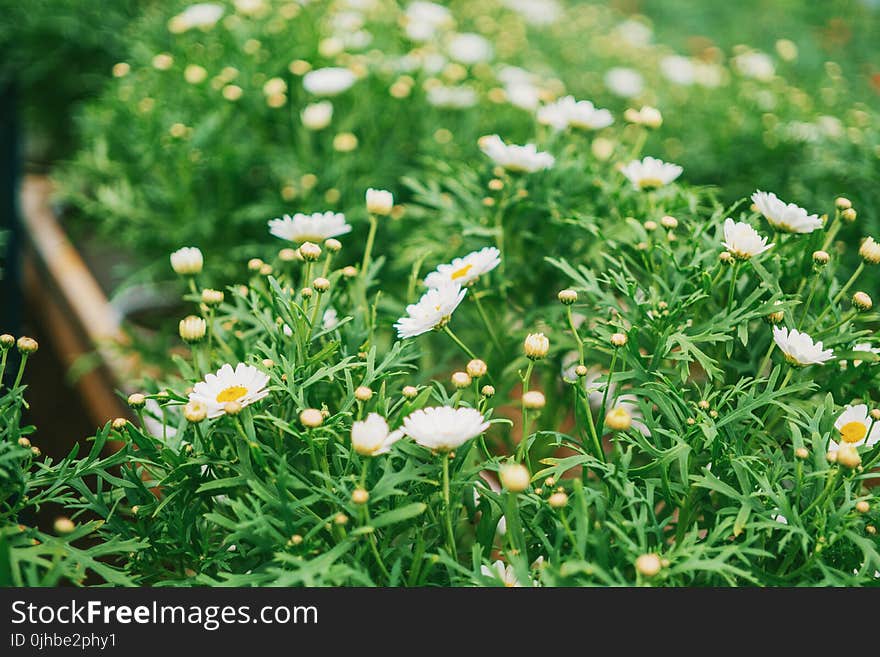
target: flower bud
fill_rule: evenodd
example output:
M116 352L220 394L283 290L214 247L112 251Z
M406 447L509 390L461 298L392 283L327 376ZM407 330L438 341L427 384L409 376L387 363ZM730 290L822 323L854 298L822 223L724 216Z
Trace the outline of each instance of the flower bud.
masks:
M225 414L231 416L236 416L242 412L243 408L241 403L237 401L230 401L226 402L223 409Z
M610 339L611 343L614 347L622 347L626 345L628 339L626 334L618 332L611 335Z
M366 204L368 213L379 216L386 216L390 214L394 204L394 199L392 193L388 191L369 188L366 192Z
M532 410L539 410L545 407L546 401L544 394L539 391L528 391L522 395L522 402L525 409Z
M414 399L418 394L419 390L415 386L407 385L402 390L402 395L407 399Z
M826 461L830 464L836 463L837 459L837 451L829 450L826 454Z
M652 232L656 230L658 226L658 225L655 221L651 220L648 220L643 223L644 227L647 231Z
M335 517L333 521L336 525L343 526L347 524L349 520L348 516L343 513L338 513Z
M830 260L830 255L826 251L822 250L818 250L812 253L812 259L815 265L819 266L823 266L827 265Z
M207 408L202 402L194 401L190 401L184 406L183 413L186 420L191 423L196 424L205 420L207 416Z
M322 277L318 277L313 281L312 286L317 292L322 293L327 292L330 287L330 281L326 278Z
M724 251L719 254L719 261L726 264L733 262L733 257L731 253L727 251Z
M808 449L801 447L796 449L794 453L795 457L801 460L804 460L808 458L809 454Z
M490 398L494 396L496 392L494 386L490 385L484 385L481 389L481 393L485 398Z
M202 253L197 247L184 247L172 253L170 258L172 269L179 275L188 276L200 274L202 272L204 261Z
M300 116L303 126L309 130L316 131L324 129L330 124L333 114L333 104L329 101L319 101L305 106L301 112Z
M299 416L300 421L306 428L317 428L323 424L323 416L320 410L310 408L302 411Z
M300 254L298 250L288 247L282 249L278 252L278 256L281 261L286 262L290 262L302 259Z
M578 300L578 295L576 291L572 289L564 289L557 294L559 301L565 305L570 305L574 303Z
M22 336L17 341L17 348L20 353L28 355L36 352L39 347L38 342L32 338L26 336Z
M300 292L301 295L303 299L309 299L313 297L314 293L313 289L309 287L304 287Z
M492 178L488 183L488 188L493 191L499 191L503 189L504 185L503 181L497 178Z
M661 225L666 228L671 230L677 228L678 224L678 220L672 216L666 215L661 218Z
M128 422L127 418L122 417L118 417L113 420L111 424L112 428L118 431L123 429L127 426Z
M201 298L202 303L209 307L215 307L220 305L224 300L224 292L208 288L202 289Z
M582 364L575 367L575 372L576 376L581 377L585 377L588 373L588 368Z
M548 354L550 345L549 340L543 333L537 333L533 334L528 334L524 342L524 348L525 354L529 359L534 360L542 359Z
M76 525L70 518L62 516L55 519L53 527L56 534L68 534L76 530Z
M504 489L514 493L520 493L528 489L530 482L530 475L528 470L524 465L512 462L501 465L499 469L499 478Z
M272 274L273 270L272 265L265 263L259 268L258 273L263 276L268 276Z
M204 339L207 329L206 321L200 317L191 315L179 321L179 334L182 340L188 343L196 343Z
M866 513L870 511L870 505L868 501L864 500L861 500L856 503L855 508L857 512L862 514Z
M355 397L358 401L365 402L370 400L373 395L373 391L369 387L365 386L360 386L356 388L354 393Z
M837 197L835 200L835 205L837 209L842 210L846 210L851 208L852 204L850 200L844 197Z
M258 273L265 263L262 259L258 258L253 258L248 261L247 266L248 270L254 273Z
M128 405L132 408L136 409L143 408L146 402L146 396L140 393L132 393L127 400Z
M318 245L311 242L305 242L299 247L299 251L304 260L309 261L314 261L318 260L321 254L321 249Z
M875 526L870 524L865 526L865 532L872 536L877 534L877 530Z
M26 437L20 437L17 442L20 447L26 448L30 448L31 444L30 440Z
M854 223L857 217L857 211L851 207L846 209L841 212L841 218L848 223Z
M479 359L474 359L469 361L466 367L467 374L474 378L479 378L486 375L488 368L486 363Z
M568 497L566 493L558 491L551 495L548 499L548 504L553 508L558 509L566 506L568 501Z
M635 566L638 573L646 577L652 577L658 574L662 568L662 562L659 556L655 553L648 553L640 556L636 559Z
M624 407L618 406L607 413L605 420L605 425L615 431L626 431L631 427L632 421L632 416Z
M352 278L357 277L358 271L356 267L352 266L347 266L342 269L342 275L346 278Z
M451 380L453 386L460 389L468 387L472 382L470 375L466 372L458 371L453 373Z
M656 129L662 125L663 120L661 112L656 108L648 106L643 106L639 112L640 116L640 123L646 127Z
M873 303L871 297L866 293L862 291L857 291L852 298L852 305L858 309L865 312L871 310Z
M856 447L847 443L841 443L838 448L837 453L837 463L851 469L858 467L862 462L861 457Z
M870 411L870 415L873 420L880 420L880 409L876 408L875 408Z
M37 458L41 456L41 450L36 446L32 446L31 448L31 452L33 457Z
M871 237L867 237L862 243L859 250L859 255L867 264L876 264L880 263L880 245Z
M338 253L342 247L342 243L338 239L330 238L324 241L324 246L328 252L333 253Z
M352 492L351 499L354 504L361 505L366 504L369 499L369 492L362 488L357 488Z
M12 347L16 341L13 335L7 334L2 334L0 337L0 350L5 351Z

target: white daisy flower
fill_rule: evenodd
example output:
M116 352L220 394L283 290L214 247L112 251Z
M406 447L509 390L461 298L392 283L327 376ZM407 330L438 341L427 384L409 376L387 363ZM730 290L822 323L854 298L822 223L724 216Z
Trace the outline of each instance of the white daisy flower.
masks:
M223 15L225 11L223 6L213 3L197 3L188 7L181 13L171 19L169 26L173 32L182 32L194 28L209 29L215 25Z
M329 238L349 233L353 228L346 222L344 214L331 211L321 213L305 214L297 213L292 216L284 214L282 218L271 219L268 223L271 234L279 238L299 243L310 242L319 243Z
M433 288L450 283L463 286L467 286L474 282L481 276L495 269L500 263L500 251L494 247L486 247L480 250L472 252L463 257L455 258L452 263L439 265L435 271L427 275L424 282L428 288Z
M448 8L432 2L418 0L409 4L404 15L404 20L406 35L411 41L422 42L431 40L441 28L450 27L453 22L452 14Z
M774 326L773 331L774 340L790 364L797 366L805 366L813 364L822 364L833 358L833 349L824 349L822 341L814 342L810 336L797 330Z
M447 52L452 59L462 64L468 65L472 65L490 60L493 55L493 49L491 43L484 37L478 34L472 33L460 33L451 38L447 46Z
M394 326L397 330L399 339L415 337L432 330L441 328L447 324L452 314L464 298L467 290L456 284L446 284L428 290L417 303L408 305L406 309L407 316L400 318Z
M481 573L485 576L500 580L507 588L515 588L523 586L517 578L511 565L506 565L500 560L496 560L491 566L481 565Z
M880 423L876 423L870 416L868 406L864 404L859 404L854 406L848 405L835 421L834 426L839 434L839 440L829 439L829 449L835 452L839 447L840 441L855 446L863 446L871 447L880 441Z
M665 162L659 159L648 156L640 160L633 160L621 169L621 173L632 183L633 187L638 190L659 188L674 181L682 174L683 170L681 166Z
M449 109L464 109L475 106L479 100L476 91L472 88L468 86L448 86L440 85L429 88L427 92L427 100L430 105L437 107Z
M696 72L694 64L690 58L679 55L671 55L662 58L660 61L660 70L663 76L670 81L676 84L684 86L690 86L696 81Z
M196 247L184 247L174 252L170 255L170 260L173 271L180 275L195 275L202 272L204 261L203 255L200 249Z
M781 200L773 193L767 193L759 190L752 194L751 199L761 213L774 228L781 231L793 233L809 233L822 227L822 222L817 214L808 215L806 210L792 203L787 204Z
M348 90L356 81L356 75L348 69L339 67L327 67L308 72L303 78L302 83L304 88L307 92L317 96L335 96Z
M734 66L742 75L763 81L768 81L773 78L775 71L775 67L771 58L767 54L760 52L749 52L736 56L733 60Z
M189 402L201 402L207 409L207 417L215 418L223 414L225 405L230 402L238 402L242 407L247 406L267 396L269 392L266 388L270 376L256 368L239 362L234 368L229 364L224 364L215 374L207 373L203 381L197 382L189 396Z
M339 326L340 320L339 322L338 312L333 308L331 307L326 309L322 316L322 328L327 331L333 330Z
M480 137L478 144L481 150L498 165L509 171L530 173L551 168L555 164L555 159L551 154L544 152L539 152L534 144L528 144L524 146L507 144L497 135Z
M620 23L615 30L615 34L630 45L639 47L646 46L650 43L652 36L652 28L640 21L629 19Z
M767 238L761 236L752 226L745 222L736 222L731 218L726 218L723 228L724 238L723 244L734 257L741 260L747 260L773 247L775 244L767 244Z
M462 407L458 408L443 406L441 407L429 407L415 411L403 420L403 432L421 446L436 451L444 452L453 450L486 431L489 426L480 412L475 409Z
M604 80L605 85L614 94L620 97L627 98L631 98L639 95L642 91L644 87L644 79L641 74L631 68L616 67L607 71Z
M356 452L364 456L378 456L389 452L392 445L404 435L402 429L391 432L384 417L375 413L370 413L365 420L353 423L351 433L352 446Z
M880 347L875 347L868 343L858 343L853 346L853 351L871 353L876 355L880 355ZM864 361L854 359L852 362L853 366L856 367L860 366Z
M549 125L558 131L571 127L586 130L599 130L612 124L614 120L609 110L596 108L589 100L576 101L573 96L566 96L553 103L542 106L537 113L538 122L544 125Z

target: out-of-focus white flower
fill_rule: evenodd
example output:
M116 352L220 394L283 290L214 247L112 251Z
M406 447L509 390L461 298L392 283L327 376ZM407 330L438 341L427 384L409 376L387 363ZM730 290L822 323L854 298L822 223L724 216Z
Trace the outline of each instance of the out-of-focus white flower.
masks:
M420 42L428 41L434 38L438 31L452 26L453 20L452 15L448 8L438 4L422 0L417 0L408 5L404 15L404 22L406 35L411 41Z
M761 213L774 228L781 231L795 233L809 233L822 227L822 222L816 213L809 216L806 210L792 203L787 204L772 193L763 192L759 190L752 194L751 199Z
M208 373L203 381L197 382L189 396L189 401L203 403L207 409L207 417L216 418L224 413L226 405L231 402L237 402L243 408L267 396L269 392L266 388L270 376L256 368L239 362L234 369L230 364L225 364L215 373Z
M853 346L852 351L871 353L876 355L880 355L880 347L875 347L868 343L858 343ZM859 366L865 361L853 359L852 364L855 368ZM845 361L841 361L841 366L845 366Z
M306 105L301 112L301 119L304 126L310 130L321 130L327 127L331 122L334 108L331 102L326 100Z
M502 0L505 7L520 14L527 23L537 26L544 26L552 24L559 20L563 13L562 6L555 0Z
M773 326L773 332L774 340L790 364L797 366L805 366L813 364L822 364L833 358L833 349L824 349L822 341L814 342L812 338L807 334L794 329Z
M769 55L761 52L754 51L737 55L733 60L733 64L737 71L745 76L763 81L769 81L775 74L775 68L772 60Z
M170 259L172 268L178 275L195 275L201 273L204 261L202 252L196 247L184 247L172 253Z
M771 248L773 244L767 244L767 237L762 237L752 226L745 222L736 222L731 218L726 218L723 228L724 239L723 244L734 257L741 260L747 260Z
M429 288L441 286L445 284L455 284L463 286L467 286L474 282L481 276L495 269L500 263L500 251L494 247L486 247L480 250L472 252L463 257L455 258L451 263L439 265L436 270L426 276L424 283Z
M727 74L725 69L716 64L700 62L694 62L694 77L696 82L700 85L709 88L715 88L720 86L725 82Z
M304 89L311 94L318 96L335 96L348 90L356 81L356 75L347 68L337 67L328 67L310 71L304 76L302 81Z
M683 171L681 166L673 164L649 156L639 160L632 161L621 169L621 173L631 182L634 189L654 189L669 184L678 178Z
M538 76L524 69L514 66L503 66L496 75L503 86L508 101L511 105L533 113L539 105L541 94Z
M587 130L599 130L612 124L614 120L609 110L596 108L592 102L586 100L576 101L573 96L566 96L552 103L545 105L538 109L537 118L539 123L550 126L557 130L563 130L569 127Z
M642 47L647 45L651 42L652 34L651 27L640 21L629 19L620 23L614 31L617 36L632 46Z
M479 143L480 149L498 165L509 171L522 172L534 172L551 168L555 164L555 159L551 154L538 151L534 144L528 144L524 146L507 144L497 135L480 137Z
M640 95L644 88L644 79L641 74L631 68L616 67L607 71L604 78L605 86L615 95L625 98L630 98Z
M403 432L421 446L432 450L444 452L456 449L468 441L478 436L487 430L489 426L480 412L473 408L440 406L442 407L429 407L415 411L403 420Z
M856 446L864 445L870 447L880 442L880 423L874 421L870 416L868 407L864 403L853 406L847 405L844 410L835 421L834 426L839 434L839 440L835 440L832 436L829 440L829 451L836 451L839 447L841 442Z
M279 238L299 243L310 242L321 242L329 238L349 233L353 228L346 222L344 214L331 211L322 213L318 212L309 215L297 213L292 216L284 214L281 218L272 219L268 223L271 234Z
M233 3L237 11L246 15L255 15L262 12L265 6L264 0L234 0Z
M368 188L365 194L365 203L368 212L375 215L384 216L389 215L392 211L394 203L394 199L393 195L390 191L372 188Z
M389 452L393 444L402 438L404 434L402 430L391 431L384 417L375 413L370 413L365 420L353 423L351 433L352 446L356 452L364 456L378 456Z
M333 330L338 327L339 323L340 323L337 311L334 308L330 307L325 310L322 316L322 326L323 330L328 331Z
M153 398L148 398L145 403L142 416L143 420L144 428L148 434L158 439L170 439L176 436L178 432L175 425L178 423L176 418L167 417L172 410L166 407L164 411L161 405Z
M484 36L474 33L459 33L452 37L447 45L447 52L452 60L467 65L471 65L491 60L493 56L493 49L491 44Z
M689 58L679 55L671 55L662 58L660 61L660 70L663 76L670 81L676 84L687 86L694 84L696 77L696 71L693 61Z
M397 330L399 339L415 337L432 330L441 328L447 324L451 316L463 299L467 290L456 284L452 283L429 289L420 299L417 303L408 305L406 309L407 315L400 318L394 326Z
M175 33L184 32L191 29L197 28L207 30L213 27L223 15L225 11L224 6L214 3L197 3L188 7L182 12L172 18L169 22L169 30Z
M523 586L517 578L511 565L506 565L500 560L496 560L491 566L481 565L481 574L501 581L505 587L512 588L522 587Z
M472 107L476 105L478 101L477 93L473 88L464 85L454 86L437 85L428 89L427 94L427 102L433 106L449 109L463 109Z

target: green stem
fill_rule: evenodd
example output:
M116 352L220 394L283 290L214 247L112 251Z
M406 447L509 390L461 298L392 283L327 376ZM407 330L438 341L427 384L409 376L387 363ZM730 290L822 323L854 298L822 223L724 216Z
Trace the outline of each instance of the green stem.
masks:
M830 309L837 304L855 282L864 269L865 265L864 261L862 261L848 281L840 290L831 301L823 310L817 318L813 326L814 330L818 325Z
M741 264L738 259L734 264L728 292L727 299L726 307L729 309L732 303L735 290L736 282Z
M570 305L566 307L566 312L568 323L576 342L579 358L579 365L585 365L585 356L583 342L580 337L573 318L573 313Z
M364 290L364 296L366 296L366 279L371 261L371 256L378 224L376 217L372 214L369 215L370 226L363 259L361 269L361 274Z
M443 328L444 331L463 352L472 360L476 359L476 357L472 351L454 334L450 328L446 324Z
M29 354L22 352L19 366L13 385L13 389L17 389L21 382Z
M607 402L609 391L611 387L611 381L616 363L618 353L618 349L616 346L613 351L608 375L605 387L604 386L602 401L600 408L600 414L598 428L600 435L604 429L604 419L605 415L608 411L607 406Z
M456 546L452 520L452 514L450 500L450 488L449 455L445 452L440 454L442 461L443 479L442 483L443 487L443 491L445 518L445 522L447 534L447 548L452 557L457 559Z

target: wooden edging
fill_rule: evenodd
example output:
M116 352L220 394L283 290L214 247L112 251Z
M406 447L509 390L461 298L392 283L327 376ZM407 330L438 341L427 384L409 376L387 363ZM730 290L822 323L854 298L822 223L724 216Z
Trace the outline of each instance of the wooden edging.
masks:
M65 367L70 367L81 357L97 353L102 363L77 379L76 386L93 423L100 425L115 417L128 417L130 413L117 391L129 392L127 382L132 380L134 364L130 357L123 356L118 347L127 343L121 328L121 318L59 223L51 206L52 182L44 175L26 175L22 181L20 193L20 206L27 246L23 261L25 293L57 347Z

